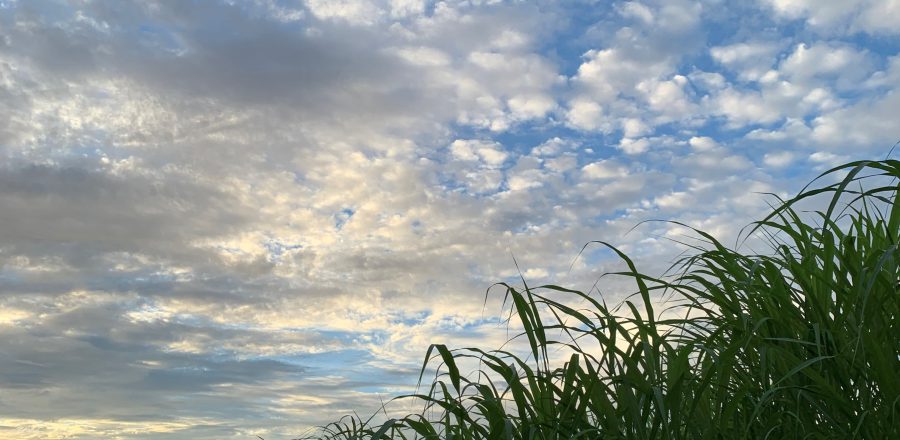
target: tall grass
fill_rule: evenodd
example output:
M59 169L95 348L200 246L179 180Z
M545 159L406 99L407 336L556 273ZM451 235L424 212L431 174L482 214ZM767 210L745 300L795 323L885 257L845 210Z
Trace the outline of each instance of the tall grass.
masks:
M806 189L793 199L780 202L767 217L747 227L745 236L763 236L772 247L767 253L750 255L730 249L705 232L693 230L704 244L676 263L665 276L655 277L641 273L628 256L607 244L626 264L627 270L614 274L634 280L636 294L614 308L593 295L553 285L537 287L502 285L513 313L521 320L530 355L518 356L511 351L430 346L423 369L438 368L431 383L420 383L422 393L402 398L420 400L423 411L375 425L351 416L324 427L314 437L332 439L392 438L463 439L853 439L900 438L900 208L898 204L900 160L851 162L822 174L839 181ZM828 209L811 213L798 212L798 202L825 196ZM569 357L564 363L551 359L562 349ZM475 371L463 373L460 367L474 363ZM654 310L654 304L665 304L665 310Z

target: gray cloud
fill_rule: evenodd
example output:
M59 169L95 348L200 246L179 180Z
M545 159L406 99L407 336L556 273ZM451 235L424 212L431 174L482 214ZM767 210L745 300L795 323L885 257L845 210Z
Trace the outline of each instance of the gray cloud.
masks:
M246 208L242 209L239 201L218 189L176 176L111 176L101 171L33 165L19 168L0 169L0 210L2 217L2 238L5 243L86 243L106 251L122 251L135 252L146 249L159 252L174 243L228 232L247 222Z

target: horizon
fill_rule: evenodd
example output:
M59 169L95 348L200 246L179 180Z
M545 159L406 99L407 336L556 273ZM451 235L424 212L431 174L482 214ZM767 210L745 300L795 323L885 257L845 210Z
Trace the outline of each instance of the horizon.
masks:
M630 255L645 273L662 273L684 247L676 243L688 230L663 220L679 221L735 244L742 227L768 213L772 195L788 197L826 170L850 160L881 159L900 138L896 117L900 109L900 2L865 0L816 2L810 0L566 2L374 0L156 2L0 0L0 233L0 438L151 439L292 438L355 411L365 418L393 396L413 390L428 345L497 348L510 337L498 296L485 293L496 282L554 284L590 292L601 274L622 267L614 253L585 243L606 240ZM628 284L607 278L596 286L610 304L630 293Z

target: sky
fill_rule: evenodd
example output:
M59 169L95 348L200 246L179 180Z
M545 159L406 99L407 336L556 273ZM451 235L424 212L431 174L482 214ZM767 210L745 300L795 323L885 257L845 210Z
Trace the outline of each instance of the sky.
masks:
M256 0L240 1L0 0L0 437L23 439L286 439L355 411L366 417L392 396L412 390L429 343L498 349L509 336L495 282L553 283L599 294L613 304L629 293L629 286L600 274L623 267L612 253L586 243L601 239L622 248L648 273L661 274L679 251L686 228L654 219L677 220L733 243L743 226L765 214L774 194L787 197L820 173L847 160L883 158L900 136L899 0L697 0L596 1Z

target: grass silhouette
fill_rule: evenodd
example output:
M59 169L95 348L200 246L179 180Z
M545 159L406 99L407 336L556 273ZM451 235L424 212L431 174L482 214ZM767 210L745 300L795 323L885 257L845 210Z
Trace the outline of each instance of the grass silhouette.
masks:
M553 285L534 287L501 284L512 313L521 321L530 354L522 357L510 351L430 346L420 378L421 393L399 398L420 400L423 411L378 424L352 415L325 426L308 438L339 439L575 439L853 439L900 438L900 209L897 205L900 174L900 160L851 162L828 171L813 183L836 177L837 183L806 187L800 194L773 207L770 215L746 227L744 236L762 236L772 249L763 254L747 254L728 248L707 233L693 229L702 243L681 259L662 277L643 275L628 256L606 243L627 265L627 270L610 275L632 279L637 293L613 308L594 295ZM828 209L807 213L798 210L798 202L825 196ZM431 383L422 382L427 367L438 371ZM569 356L564 363L550 359L562 350ZM477 365L473 371L462 372L463 365Z

